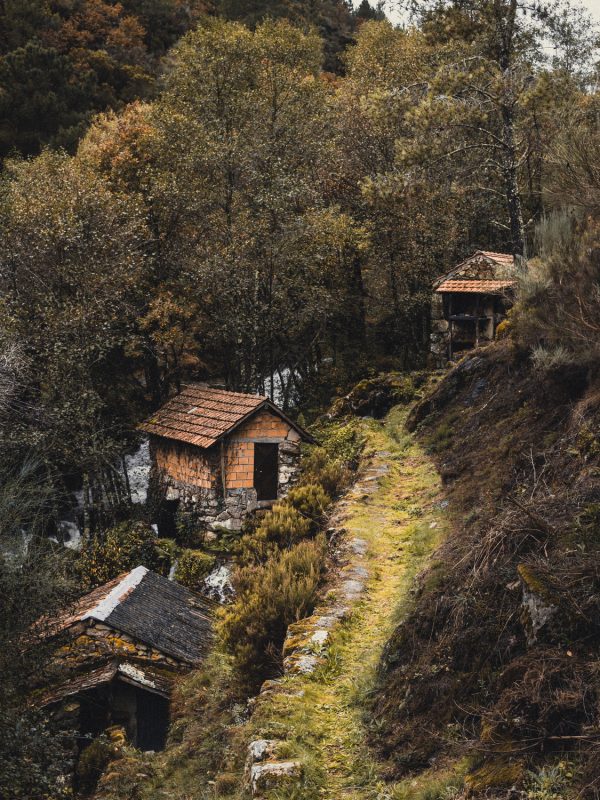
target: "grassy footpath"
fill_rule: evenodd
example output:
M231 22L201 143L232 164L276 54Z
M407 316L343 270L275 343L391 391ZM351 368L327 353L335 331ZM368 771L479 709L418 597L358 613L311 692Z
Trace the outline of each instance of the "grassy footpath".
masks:
M430 555L445 535L445 522L439 477L431 460L415 440L403 430L405 409L398 407L390 412L384 424L365 423L371 473L382 473L369 494L361 490L361 484L349 495L345 503L343 524L349 538L359 538L367 543L367 550L360 564L367 569L366 590L353 606L350 615L333 630L325 665L309 676L294 676L284 679L283 691L262 700L249 725L254 738L275 738L283 741L277 757L298 759L303 763L305 778L303 787L279 787L271 796L279 798L323 798L357 800L410 797L412 792L409 786L383 784L379 774L379 767L368 746L368 736L361 721L364 702L373 686L382 649L410 603L410 588L416 574L424 568Z

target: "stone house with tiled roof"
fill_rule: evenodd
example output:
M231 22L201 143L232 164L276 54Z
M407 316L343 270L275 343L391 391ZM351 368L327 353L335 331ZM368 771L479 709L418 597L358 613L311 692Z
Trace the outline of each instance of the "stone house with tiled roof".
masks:
M209 528L223 527L233 530L240 529L244 515L258 508L269 506L286 492L298 469L301 441L311 441L311 437L265 396L218 390L199 383L186 386L139 427L149 435L153 466L166 491L166 503L174 507L194 508L200 523Z
M432 359L437 366L442 366L468 350L489 342L494 339L498 325L502 321L513 302L517 281L517 265L514 255L485 251L476 251L473 255L456 266L453 270L437 279L435 283L432 304L432 327L430 345Z

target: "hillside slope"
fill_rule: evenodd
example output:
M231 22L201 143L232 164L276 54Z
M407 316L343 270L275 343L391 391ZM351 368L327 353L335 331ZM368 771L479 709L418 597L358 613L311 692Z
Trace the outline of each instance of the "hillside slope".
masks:
M413 411L408 424L434 455L444 482L454 529L420 582L412 612L403 620L388 643L380 668L380 686L372 707L374 736L394 778L460 763L468 791L504 798L509 787L525 787L525 798L598 797L600 786L600 559L600 389L597 381L581 368L541 375L505 341L464 359ZM462 796L462 789L453 788L452 797Z

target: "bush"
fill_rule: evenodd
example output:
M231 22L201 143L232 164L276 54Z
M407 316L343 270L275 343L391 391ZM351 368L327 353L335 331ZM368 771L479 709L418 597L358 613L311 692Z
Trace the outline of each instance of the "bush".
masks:
M535 370L543 373L561 369L576 362L576 357L571 352L561 345L548 349L543 346L539 345L533 347L531 355L533 365Z
M200 546L204 542L206 528L205 524L201 522L199 512L194 508L186 510L178 509L175 517L176 535L177 543L184 547L193 548Z
M286 498L286 504L301 514L303 518L309 521L312 533L316 533L323 522L327 511L332 502L331 498L326 492L322 486L314 483L306 483L298 486L290 490Z
M185 549L179 557L175 571L175 580L182 585L193 591L201 591L204 585L204 580L214 567L217 559L213 556L198 550Z
M114 748L111 744L106 736L99 736L91 742L87 748L82 752L76 767L76 777L77 787L80 792L85 795L89 795L93 793L104 770L110 761L114 756Z
M238 561L242 564L256 564L265 563L270 557L308 537L311 532L311 521L303 516L300 512L284 501L277 504L266 514L255 532L243 537L240 541L237 550Z
M255 691L267 677L276 673L281 667L281 652L288 625L310 614L314 607L325 561L326 547L325 537L321 535L314 540L301 542L289 550L271 558L266 565L240 568L234 576L236 592L236 601L225 610L220 629L224 643L233 657L235 670L239 683L249 690Z
M14 800L31 800L35 798L48 798L52 800L67 800L72 797L69 780L74 768L72 746L75 739L75 731L71 731L72 739L67 731L57 731L41 712L28 709L23 712L12 709L3 704L0 720L0 798L10 798Z
M600 278L600 222L564 212L556 212L540 222L536 230L537 247L542 261L530 262L528 272L521 277L519 299L511 315L511 330L518 345L533 353L534 363L546 371L572 364L592 366L600 361L600 295L597 289Z
M302 470L299 485L312 484L319 484L332 499L339 496L345 487L350 481L350 470L340 458L332 458L324 447L313 447L304 457L302 463Z
M159 574L168 575L172 565L176 561L179 549L176 543L173 539L163 538L158 538L155 542L155 550L157 567L155 569Z
M321 442L321 446L329 459L351 469L357 468L361 452L364 446L364 437L359 419L353 418L346 422L326 422L322 421L311 429L316 438Z
M169 568L165 561L165 554L157 549L158 540L152 527L141 521L133 522L129 521L120 524L97 536L83 551L80 559L79 566L84 582L93 587L109 581L119 575L140 565L165 574Z

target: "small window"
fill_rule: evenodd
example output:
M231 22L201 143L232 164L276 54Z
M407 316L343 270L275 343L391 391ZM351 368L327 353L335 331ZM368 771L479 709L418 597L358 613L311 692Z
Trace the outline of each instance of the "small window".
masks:
M254 486L257 492L257 501L268 501L277 499L278 489L278 444L255 443L254 448Z

